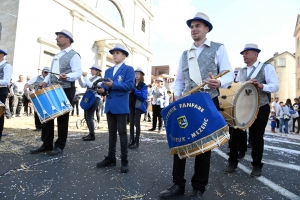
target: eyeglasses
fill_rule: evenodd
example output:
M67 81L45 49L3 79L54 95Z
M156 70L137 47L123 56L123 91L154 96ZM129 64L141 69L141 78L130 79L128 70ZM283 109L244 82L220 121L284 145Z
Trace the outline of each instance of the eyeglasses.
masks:
M48 74L48 72L43 71L43 73Z

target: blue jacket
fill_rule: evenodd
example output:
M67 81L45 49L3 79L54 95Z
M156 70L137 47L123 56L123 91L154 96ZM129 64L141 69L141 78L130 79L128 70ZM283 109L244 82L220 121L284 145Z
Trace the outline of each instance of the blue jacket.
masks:
M134 104L135 108L141 110L144 114L146 111L146 103L148 91L148 87L147 85L143 83L144 84L139 83L137 87L138 88L134 88L133 93L133 94L135 98ZM136 100L139 100L140 102L140 104L138 104L137 105Z
M113 77L113 72L114 68L112 67L105 71L105 78L110 78L113 82L113 84L111 88L107 88L103 83L102 85L103 89L108 92L108 96L106 97L105 112L106 113L110 111L113 114L128 114L129 112L129 92L134 89L135 73L133 67L126 65L123 63L122 65L117 71Z

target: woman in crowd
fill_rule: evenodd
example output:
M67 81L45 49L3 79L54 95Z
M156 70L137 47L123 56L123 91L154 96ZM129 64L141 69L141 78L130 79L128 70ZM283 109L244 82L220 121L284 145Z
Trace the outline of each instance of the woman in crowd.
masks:
M133 90L131 91L130 96L129 106L130 112L130 141L128 146L130 149L134 149L139 147L140 129L140 127L141 115L146 112L146 103L147 97L148 87L144 82L144 75L145 75L141 68L137 68L135 71L135 86ZM136 135L134 138L134 125L136 128Z
M152 128L147 131L152 131L156 130L157 122L157 118L158 120L158 130L159 134L162 128L162 117L160 113L163 108L169 105L169 95L167 94L167 90L163 85L163 79L159 77L156 81L156 85L157 86L153 87L152 94L153 95L152 106L153 117L152 122Z
M91 141L95 140L95 134L94 129L95 131L94 124L94 114L99 104L101 97L101 95L97 93L97 87L101 85L101 82L99 81L101 77L101 71L99 67L97 66L93 66L89 69L91 69L91 74L93 75L89 78L87 78L87 73L83 73L83 77L84 83L81 78L79 79L78 80L81 87L86 88L87 88L87 92L89 90L93 91L96 97L96 99L94 103L89 109L84 111L84 116L88 126L89 130L89 134L81 138L85 141Z
M285 126L284 131L287 135L288 133L288 122L290 118L289 109L289 107L283 104L285 103L281 102L279 103L280 105L279 114L280 122L280 126L279 130L281 134L282 133L282 129L284 125Z

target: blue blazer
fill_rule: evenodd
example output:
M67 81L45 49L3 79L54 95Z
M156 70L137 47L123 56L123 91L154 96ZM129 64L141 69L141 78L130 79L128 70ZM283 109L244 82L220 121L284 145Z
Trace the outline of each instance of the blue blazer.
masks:
M129 112L129 92L134 89L135 73L133 67L126 65L123 63L119 69L117 71L113 77L113 72L114 68L112 67L105 71L105 78L110 78L113 82L113 84L111 88L107 88L106 86L102 84L102 88L103 87L105 91L108 91L108 96L106 97L105 112L106 113L110 111L113 114L128 114Z

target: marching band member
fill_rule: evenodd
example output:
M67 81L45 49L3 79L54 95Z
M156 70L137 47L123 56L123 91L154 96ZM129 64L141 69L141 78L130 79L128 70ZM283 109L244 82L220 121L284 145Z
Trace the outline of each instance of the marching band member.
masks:
M257 117L254 122L249 129L249 135L252 134L252 151L251 153L253 161L252 163L253 169L250 175L253 177L259 177L262 173L262 169L263 165L262 160L264 145L264 140L263 138L266 126L268 122L270 112L270 108L269 104L270 100L269 94L279 90L279 83L275 69L271 64L267 63L262 63L257 60L258 55L261 51L256 44L246 44L244 50L240 53L243 57L246 66L240 70L236 78L236 81L243 82L250 81L257 86L260 92L260 106ZM231 134L230 153L228 161L228 167L223 171L226 173L233 173L237 167L238 163L238 149L236 140L239 136L237 135L243 130L233 129Z
M32 84L35 92L36 91L38 90L40 85L44 80L44 78L48 75L49 69L49 67L44 67L41 73L41 75L37 76L34 77L27 81L27 82L24 87L24 92L28 90L26 89L29 88ZM36 128L35 131L40 131L42 126L42 125L36 111L34 111L35 125ZM32 90L31 92L33 92Z
M129 93L134 87L135 74L133 68L123 63L125 59L129 54L124 45L117 43L114 48L109 51L113 56L114 61L116 65L114 67L110 68L105 71L105 78L108 78L108 81L103 82L102 88L98 89L99 94L108 91L108 96L106 97L106 101L105 110L109 132L109 145L108 156L102 161L97 163L97 167L101 168L109 166L116 166L116 154L117 132L118 132L120 140L121 152L121 173L128 173L128 146L127 130L126 126L127 122L127 116L129 112Z
M134 149L139 147L139 142L141 127L140 128L141 115L146 112L146 103L147 97L148 87L144 82L144 75L145 75L142 69L138 67L135 71L135 86L134 88L130 94L130 102L129 106L130 112L130 141L128 146L130 149ZM134 138L134 127L136 127L136 135Z
M177 78L175 83L174 94L176 100L183 94L200 85L202 81L206 83L205 91L209 93L217 109L219 108L218 94L219 96L218 87L226 87L232 83L234 79L234 75L228 57L227 52L224 45L210 41L206 37L207 33L211 31L213 27L208 16L204 13L198 12L193 19L187 20L187 24L191 31L191 36L194 42L189 50L184 51L180 59ZM192 182L193 192L191 199L196 200L203 199L203 194L205 190L205 186L208 184L209 176L211 151L206 152L195 157L194 168L194 174L191 181ZM176 153L173 157L173 173L172 171L174 185L166 190L161 192L160 197L164 199L169 199L185 193L185 185L186 179L184 178L186 159L180 159ZM231 71L218 79L213 79L213 76L226 70L230 70Z
M72 49L71 44L74 42L72 33L68 31L63 29L62 31L54 33L58 36L56 37L57 45L61 48L61 52L54 56L50 72L45 78L39 87L44 87L47 85L60 84L64 91L69 101L71 103L75 94L75 81L82 75L81 64L81 59L78 53ZM69 113L67 113L58 117L57 118L58 134L58 138L55 143L53 150L54 128L54 120L50 120L42 125L42 137L43 145L39 148L35 150L30 151L31 154L34 154L42 152L51 151L48 155L52 156L56 155L62 152L66 144L67 137L68 133Z
M0 100L4 105L8 94L8 90L7 88L10 83L11 78L13 70L12 66L6 62L5 58L7 54L7 49L3 46L0 45ZM4 124L4 113L0 118L0 143L1 141Z
M80 86L84 88L87 87L87 91L90 90L94 92L96 97L96 101L94 103L88 110L84 110L84 116L87 123L87 125L89 129L89 134L81 138L85 141L91 141L95 140L95 135L94 116L95 112L99 104L101 98L102 98L100 94L97 93L97 88L99 85L100 87L102 82L98 82L102 75L101 74L101 70L99 66L95 66L95 65L90 68L92 76L88 79L87 77L87 73L83 73L84 81L84 83L81 78L78 79Z

